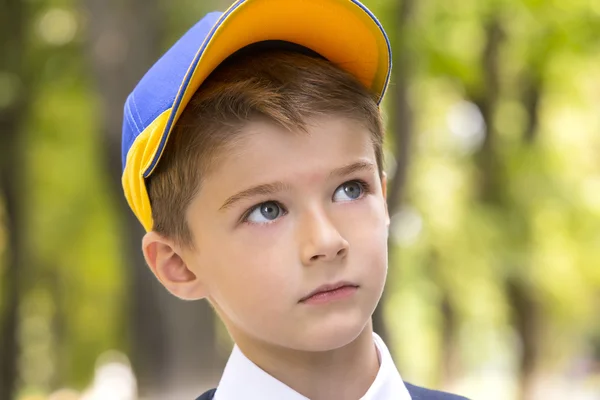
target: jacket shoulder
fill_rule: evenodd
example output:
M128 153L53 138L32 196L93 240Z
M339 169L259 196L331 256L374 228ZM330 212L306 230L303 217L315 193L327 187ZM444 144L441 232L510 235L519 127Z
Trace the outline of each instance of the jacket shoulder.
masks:
M212 389L206 392L196 399L197 400L212 400L216 391L216 389Z
M443 392L432 390L427 389L420 387L408 383L404 383L409 392L411 396L412 400L468 400L467 398L460 396Z

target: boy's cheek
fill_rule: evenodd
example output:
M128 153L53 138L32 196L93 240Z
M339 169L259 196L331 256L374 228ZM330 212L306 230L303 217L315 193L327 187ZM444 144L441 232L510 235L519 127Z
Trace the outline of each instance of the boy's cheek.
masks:
M366 212L349 227L350 232L347 237L350 244L350 248L357 254L365 258L360 262L375 267L380 264L384 269L387 264L387 241L388 237L387 216L383 207L378 208L371 208Z
M214 261L213 275L216 285L226 286L229 291L256 292L260 295L266 290L271 291L287 286L293 274L286 265L291 266L291 257L294 253L288 246L284 246L279 243L275 245L261 246L254 243L246 243L242 245L238 243L231 246L223 247Z
M340 220L344 227L345 235L347 240L353 239L359 242L363 241L370 242L380 237L380 235L387 235L387 215L385 203L374 197L366 200L365 204L356 209L350 217L346 217Z

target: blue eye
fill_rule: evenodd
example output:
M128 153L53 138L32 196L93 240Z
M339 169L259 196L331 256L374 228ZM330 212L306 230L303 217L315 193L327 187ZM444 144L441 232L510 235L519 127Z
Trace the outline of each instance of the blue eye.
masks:
M338 202L351 201L358 199L363 195L365 190L363 185L358 181L349 181L339 186L336 190L333 196L333 200Z
M272 222L284 214L284 210L282 208L277 202L269 201L258 205L248 214L244 220L251 223L255 223L259 224Z

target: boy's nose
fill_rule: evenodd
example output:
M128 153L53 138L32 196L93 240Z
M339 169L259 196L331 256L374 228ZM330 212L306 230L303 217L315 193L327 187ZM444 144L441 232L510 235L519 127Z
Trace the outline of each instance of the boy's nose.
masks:
M305 216L301 229L301 258L304 265L308 266L320 261L332 261L338 258L342 258L348 253L349 244L343 237L329 218L324 213L314 212L309 215Z

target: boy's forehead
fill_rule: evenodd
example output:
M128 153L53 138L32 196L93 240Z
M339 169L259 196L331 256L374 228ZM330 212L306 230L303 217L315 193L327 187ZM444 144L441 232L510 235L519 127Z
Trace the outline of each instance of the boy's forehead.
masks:
M370 131L360 123L346 117L325 117L308 120L305 131L300 129L290 130L268 121L252 121L240 129L239 136L225 151L212 174L218 181L227 180L253 181L273 177L280 177L293 174L297 176L303 175L316 177L326 174L357 159L368 159L375 163L375 152L372 144Z

